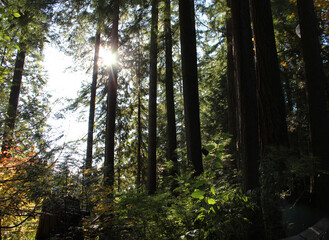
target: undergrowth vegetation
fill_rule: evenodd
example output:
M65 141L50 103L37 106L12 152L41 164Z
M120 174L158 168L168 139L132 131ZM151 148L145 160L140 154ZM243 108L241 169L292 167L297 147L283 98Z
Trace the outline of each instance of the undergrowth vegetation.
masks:
M240 187L240 173L235 170L230 155L225 155L225 149L229 142L229 139L217 141L205 147L206 152L205 163L206 168L204 173L198 177L193 176L192 171L185 171L175 178L170 185L165 185L153 195L149 196L144 188L133 189L109 198L104 196L110 191L101 187L92 187L94 193L98 193L89 199L94 203L94 215L85 222L86 230L86 236L91 238L104 228L111 228L114 236L120 239L224 239L246 239L252 236L262 236L262 231L259 206L256 192L243 193Z
M143 192L130 192L117 199L117 211L116 215L122 223L129 223L131 226L131 236L135 239L245 239L251 232L255 220L253 216L258 209L251 196L243 194L237 185L232 185L226 180L222 180L216 181L205 174L195 179L180 179L180 186L174 190L173 194L164 192L160 192L153 196L148 196Z
M241 188L241 173L237 171L232 156L226 154L229 138L215 142L205 147L206 152L205 163L205 172L196 178L191 171L185 171L176 176L169 186L163 184L170 182L166 178L159 184L163 187L156 194L149 196L144 188L127 190L117 195L106 196L111 191L100 186L92 187L94 195L90 198L94 205L94 216L85 220L86 236L91 239L101 233L103 228L109 228L118 239L207 239L264 239L266 231L282 231L283 233L287 230L282 219L276 219L282 201L293 201L309 187L307 180L317 171L318 163L317 158L303 157L297 157L293 151L285 149L270 149L263 160L260 170L261 174L260 187L252 191L243 192ZM164 163L171 166L174 164Z

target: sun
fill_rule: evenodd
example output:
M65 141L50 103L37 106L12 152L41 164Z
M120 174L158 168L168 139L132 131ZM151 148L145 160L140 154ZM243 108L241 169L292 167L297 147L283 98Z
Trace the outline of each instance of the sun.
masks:
M111 51L110 49L100 48L99 54L99 58L101 63L101 65L106 66L112 66L117 62L117 58L116 54Z

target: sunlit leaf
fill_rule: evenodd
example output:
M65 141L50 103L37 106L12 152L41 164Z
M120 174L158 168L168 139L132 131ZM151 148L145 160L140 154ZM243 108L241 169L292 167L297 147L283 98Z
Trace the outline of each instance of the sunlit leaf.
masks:
M215 195L216 195L214 186L212 186L211 189L212 194Z
M190 195L194 198L203 199L204 197L205 191L200 190L196 190Z
M209 198L208 200L208 204L212 205L216 204L216 200L212 198Z
M204 148L209 151L209 152L213 150L214 148L215 150L215 146L213 145L209 145Z

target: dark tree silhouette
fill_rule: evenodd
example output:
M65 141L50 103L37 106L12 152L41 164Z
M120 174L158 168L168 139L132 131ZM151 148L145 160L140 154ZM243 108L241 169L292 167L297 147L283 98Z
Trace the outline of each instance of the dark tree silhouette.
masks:
M259 117L261 141L261 151L263 152L267 146L289 146L286 119L284 97L281 84L279 66L277 56L271 8L270 0L265 0L261 1L255 0L251 0L251 5L256 54L256 67L257 85L259 97Z
M196 38L194 8L194 0L179 0L179 15L181 39L181 50L182 66L183 84L184 106L187 150L187 157L192 162L196 175L203 173L203 168L201 150L200 116L199 111L198 75L197 66Z
M89 111L88 132L87 144L86 161L85 166L86 164L86 169L90 169L92 166L93 146L93 133L94 129L95 109L96 95L96 91L98 72L98 61L99 57L100 39L100 33L98 30L95 36L95 48L94 59L93 72L91 88L90 107Z
M105 168L104 178L104 182L106 186L113 186L114 182L114 164L115 130L116 107L117 101L117 75L118 75L116 63L110 66L110 71L108 83L108 88L107 111L106 127L105 150L105 160L104 164ZM118 49L118 34L119 12L119 2L114 0L113 5L113 16L112 20L111 43L111 49L115 55L117 55Z
M227 13L226 20L226 26L227 48L227 91L228 113L228 132L231 136L230 150L234 153L237 151L236 145L237 137L237 99L235 82L234 73L234 62L233 53L232 22L231 11L227 9L226 15ZM227 5L230 10L231 7L231 0L227 0ZM238 161L236 158L236 165L239 166ZM236 154L235 158L238 156Z
M311 139L313 154L321 159L322 170L329 171L329 131L327 107L325 89L325 76L323 70L323 66L320 54L321 50L317 30L317 22L314 10L313 0L298 0L297 2L300 26L303 55L305 66L309 111ZM316 196L315 200L317 206L322 208L329 213L329 208L328 204L329 198L329 188L328 190L329 179L328 175L319 173L315 180L315 192Z
M148 153L148 175L147 182L148 194L154 194L156 190L156 157L156 130L157 116L156 112L157 84L157 43L158 21L158 0L152 0L152 9L151 32L150 55L150 74L149 97L149 124Z
M14 130L15 128L15 124L17 115L17 111L19 99L22 80L22 76L24 67L25 59L25 51L22 50L17 52L15 63L13 79L11 84L9 101L8 106L8 108L5 121L5 126L3 135L2 152L3 152L7 151L10 147L13 137ZM20 49L24 49L23 45Z
M258 124L256 90L256 80L254 66L254 57L252 41L251 28L249 9L249 3L246 1L232 0L232 4L231 8L232 14L233 36L235 74L236 78L235 84L238 101L238 116L239 126L240 148L243 179L243 190L253 189L258 186Z
M166 87L166 96L167 118L167 124L168 146L168 160L172 160L176 166L177 161L176 151L177 145L176 131L175 108L174 100L173 79L173 74L172 51L172 42L171 19L171 7L170 0L165 0L165 41L165 46L166 52L165 56L166 60L166 79L165 83ZM176 174L176 167L175 165L172 174Z

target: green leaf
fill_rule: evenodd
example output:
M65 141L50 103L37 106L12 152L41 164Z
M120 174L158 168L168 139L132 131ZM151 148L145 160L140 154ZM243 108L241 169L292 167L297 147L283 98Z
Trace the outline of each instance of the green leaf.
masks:
M216 195L214 186L212 186L211 189L212 194L215 195Z
M222 158L222 153L219 151L216 152L216 157L220 159Z
M13 13L14 17L19 18L21 15L17 12L15 12Z
M194 198L203 199L204 197L205 191L200 190L196 190L190 195Z
M208 204L213 205L216 203L216 200L212 198L209 198L208 200Z
M218 161L215 163L215 167L218 168L223 168L223 164L219 161Z
M192 185L195 187L196 187L196 188L201 186L205 184L206 182L206 180L201 180Z
M195 221L200 220L198 219L203 220L205 217L205 215L201 213L202 214L200 214L196 217Z
M214 145L209 145L204 148L209 151L209 152L213 150L215 147Z

